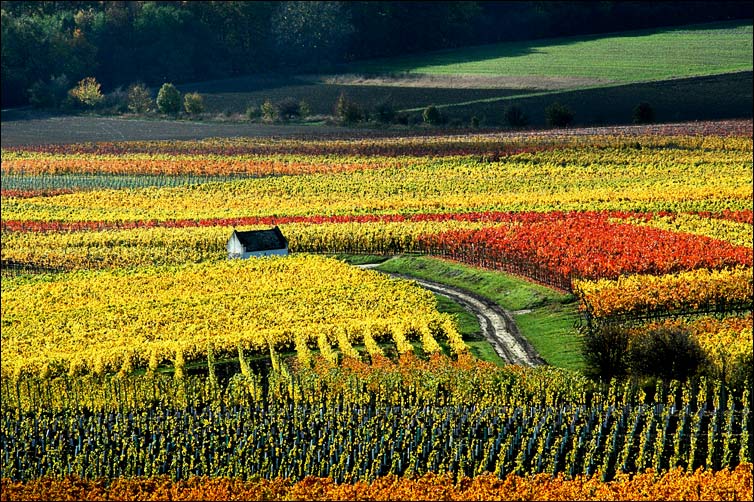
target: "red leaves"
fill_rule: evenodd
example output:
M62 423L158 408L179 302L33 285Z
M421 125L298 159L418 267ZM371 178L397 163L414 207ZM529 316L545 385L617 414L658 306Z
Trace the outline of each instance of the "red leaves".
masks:
M439 252L461 261L491 265L527 275L527 266L534 274L538 270L551 276L553 281L570 278L616 278L624 274L663 274L700 268L718 268L752 264L752 249L701 236L671 232L647 227L610 222L609 218L618 214L586 212L572 213L522 214L518 225L504 228L490 228L452 231L437 235L424 236L421 240L430 252Z

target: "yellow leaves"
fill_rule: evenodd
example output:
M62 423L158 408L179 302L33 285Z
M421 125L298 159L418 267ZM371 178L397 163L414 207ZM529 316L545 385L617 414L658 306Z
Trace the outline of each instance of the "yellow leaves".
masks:
M405 330L404 326L396 325L392 327L392 336L399 354L400 355L411 353L413 353L413 347L408 341L405 335Z
M19 365L18 373L45 366L50 376L61 372L50 364L56 360L63 361L62 371L70 374L120 372L125 374L138 367L146 367L153 371L166 359L176 367L176 378L181 378L186 363L205 358L210 344L217 355L232 356L240 349L263 353L269 345L279 350L293 348L297 338L318 340L323 356L336 363L338 357L329 344L337 341L346 355L358 355L341 340L347 334L348 342L363 336L376 354L380 352L374 338L387 338L393 326L402 326L407 318L424 327L443 321L431 294L405 281L393 280L377 272L361 270L338 261L317 256L297 255L283 258L223 261L167 267L144 267L127 270L70 273L54 277L29 280L4 279L2 283L3 348L4 374Z
M752 303L752 287L754 283L751 268L737 267L739 268L718 271L703 269L659 276L647 275L622 276L616 280L585 281L581 280L574 281L574 291L580 299L580 308L587 311L595 317L604 317L656 311L671 311L703 308L708 306Z
M457 355L468 354L468 346L464 343L461 335L457 330L453 322L450 318L447 317L441 321L441 329L446 335L452 352Z
M751 246L754 241L754 228L751 224L735 222L717 218L705 218L700 216L688 214L678 214L671 216L657 216L647 222L628 220L633 224L653 227L664 230L701 235L725 241L738 246Z
M338 346L341 352L344 356L359 360L360 356L357 350L354 349L352 345L345 327L343 326L337 326L336 329L336 335Z
M423 326L419 328L420 330L421 338L423 349L427 354L437 354L441 353L441 348L434 338L428 326Z
M320 331L317 337L317 345L320 351L320 355L331 365L337 365L338 359L337 354L332 349L328 340L327 335L324 331Z
M385 355L382 349L380 348L372 335L372 331L371 326L365 326L364 330L362 333L362 337L364 345L369 355L374 358L379 356L384 357Z
M11 220L116 221L243 217L250 216L298 216L320 214L350 214L507 210L674 210L679 211L700 210L741 209L750 207L752 183L750 151L741 150L716 150L591 148L587 147L514 155L497 162L484 163L468 157L426 158L370 158L308 157L312 162L333 166L311 174L265 177L222 183L207 183L185 187L106 190L24 199L4 199L3 218ZM19 154L3 160L3 169L13 170ZM343 168L355 162L363 165L360 169Z

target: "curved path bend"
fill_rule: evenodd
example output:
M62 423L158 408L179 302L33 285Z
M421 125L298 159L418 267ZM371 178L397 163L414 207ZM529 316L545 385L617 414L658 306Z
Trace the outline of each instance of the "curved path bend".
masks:
M534 366L546 364L544 360L521 334L510 313L506 311L495 303L477 294L458 288L401 274L386 273L390 276L414 281L420 286L430 291L450 298L458 303L465 309L475 315L479 321L483 336L487 339L497 353L506 363L521 365ZM380 264L373 265L363 265L359 268L374 268Z

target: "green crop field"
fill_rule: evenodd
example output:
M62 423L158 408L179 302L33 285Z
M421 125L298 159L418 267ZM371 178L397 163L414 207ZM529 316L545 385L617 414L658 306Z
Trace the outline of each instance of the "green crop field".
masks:
M389 73L404 72L441 75L455 74L509 77L571 77L593 79L597 81L633 82L725 73L752 69L752 25L732 22L610 34L516 42L474 47L388 60L374 61L358 65L353 71L368 73Z

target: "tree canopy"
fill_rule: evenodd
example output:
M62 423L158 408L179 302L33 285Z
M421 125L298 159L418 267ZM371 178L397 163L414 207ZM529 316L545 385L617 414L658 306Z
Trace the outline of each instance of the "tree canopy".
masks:
M330 72L350 61L469 45L720 20L752 18L752 6L747 2L728 1L658 2L626 1L581 2L542 1L464 2L360 1L351 2L139 1L2 1L2 106L28 103L28 89L37 82L47 82L64 74L71 83L92 75L107 91L139 81L155 86L167 82L178 83L270 72Z

